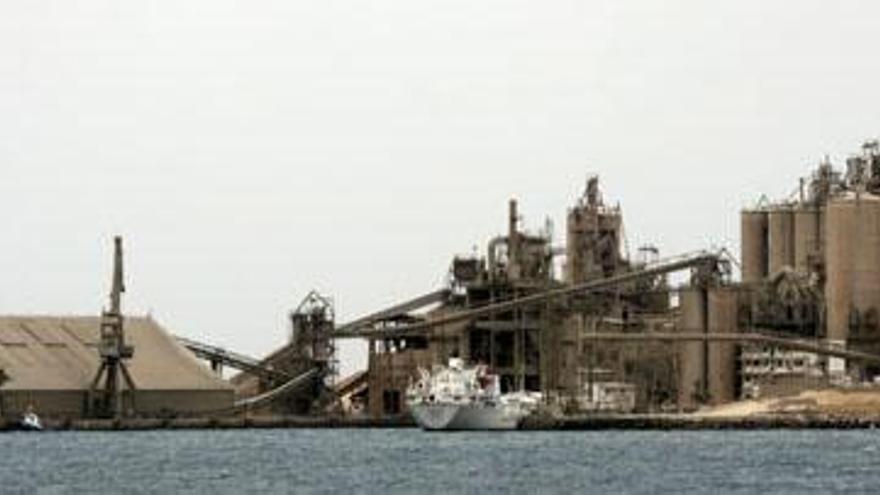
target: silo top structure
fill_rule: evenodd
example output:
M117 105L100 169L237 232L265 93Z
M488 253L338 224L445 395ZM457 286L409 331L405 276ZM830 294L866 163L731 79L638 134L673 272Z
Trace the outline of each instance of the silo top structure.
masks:
M567 245L566 282L574 284L597 278L612 276L622 264L621 245L622 216L619 207L611 208L604 205L599 185L598 177L593 176L588 179L586 190L576 206L569 211L567 222Z
M806 277L824 297L824 331L826 339L839 345L851 344L855 332L864 343L866 337L875 333L880 339L880 143L873 141L865 144L860 153L848 158L845 173L837 172L827 157L810 177L801 181L800 194L797 201L784 202L765 210L747 210L742 213L742 254L744 282L755 283L788 269Z
M552 263L551 235L550 231L537 235L531 234L520 229L520 219L518 201L512 198L509 203L508 234L496 237L490 241L487 250L487 264L489 278L496 281L505 280L524 283L530 285L543 285L549 282L553 276Z

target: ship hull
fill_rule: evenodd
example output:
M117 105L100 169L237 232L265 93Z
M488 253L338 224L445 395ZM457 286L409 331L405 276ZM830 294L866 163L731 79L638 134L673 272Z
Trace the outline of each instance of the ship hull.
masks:
M434 403L432 404L414 404L410 406L414 419L424 429L430 431L494 431L517 430L524 415L506 407Z

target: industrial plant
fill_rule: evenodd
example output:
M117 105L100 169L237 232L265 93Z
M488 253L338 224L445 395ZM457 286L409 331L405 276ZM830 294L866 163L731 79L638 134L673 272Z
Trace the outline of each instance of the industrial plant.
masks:
M290 313L289 341L265 358L252 358L202 342L176 337L150 318L126 317L123 311L122 241L117 239L109 306L101 315L70 317L0 317L0 415L12 419L32 409L49 418L221 417L238 415L387 418L407 418L406 393L419 371L454 359L485 366L500 377L501 390L541 393L543 414L559 416L684 414L745 400L795 396L805 391L871 387L880 371L880 146L869 141L840 168L825 160L795 185L792 197L770 200L765 197L741 212L741 251L703 250L666 256L660 246L640 246L635 253L624 252L624 211L603 189L598 176L590 176L567 211L564 242L557 244L550 229L529 230L516 200L508 202L508 224L495 236L488 234L484 253L451 259L447 286L426 288L426 293L347 323L338 323L331 298L313 291ZM339 377L336 344L339 339L360 339L368 343L368 369L352 376Z

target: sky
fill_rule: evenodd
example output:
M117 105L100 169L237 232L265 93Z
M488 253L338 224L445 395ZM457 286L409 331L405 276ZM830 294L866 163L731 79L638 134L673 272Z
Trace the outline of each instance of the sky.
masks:
M876 63L880 4L870 1L828 0L654 1L392 0L311 2L206 0L144 1L9 0L0 3L0 289L0 314L97 314L107 301L114 234L125 237L128 291L123 304L128 314L150 314L175 333L261 357L288 340L287 313L313 288L333 297L340 322L443 286L452 256L485 249L487 239L505 230L507 199L519 198L525 225L537 231L548 217L556 223L556 242L562 245L565 211L579 197L588 174L600 174L607 201L623 205L628 245L655 244L667 255L723 245L738 253L738 211L763 195L783 198L826 153L839 164L865 140L880 135L880 72ZM363 345L347 342L341 350L345 373L364 365Z

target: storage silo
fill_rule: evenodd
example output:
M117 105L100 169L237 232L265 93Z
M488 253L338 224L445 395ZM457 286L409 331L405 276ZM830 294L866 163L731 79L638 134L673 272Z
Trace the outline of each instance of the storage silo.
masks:
M769 261L768 271L770 276L774 275L786 267L794 267L795 256L794 249L794 213L793 209L787 206L780 206L772 209L769 213Z
M853 236L851 240L855 245L852 304L859 313L859 320L863 326L870 321L869 315L873 313L873 319L876 324L877 311L880 311L880 197L870 194L860 194L858 201Z
M856 247L858 243L857 233L858 201L853 195L832 199L828 204L825 218L826 234L826 282L825 291L827 318L826 338L833 342L845 343L848 336L850 311L853 301L855 257L857 253Z
M742 278L743 283L758 283L768 276L769 249L768 228L768 211L756 210L744 210L741 214L741 244Z
M678 405L683 410L692 410L697 408L700 404L706 388L706 343L702 341L687 341L679 344L678 363ZM706 333L707 327L707 315L706 292L696 288L688 288L680 292L680 313L678 325L678 331L682 333Z
M808 273L810 270L810 260L811 256L819 255L822 251L822 212L819 208L812 206L800 206L794 212L794 243L795 269L802 273Z
M719 405L734 402L737 398L737 343L732 341L708 342L708 393L710 404ZM709 334L736 333L738 329L738 294L736 290L731 288L719 288L708 291L708 330Z

